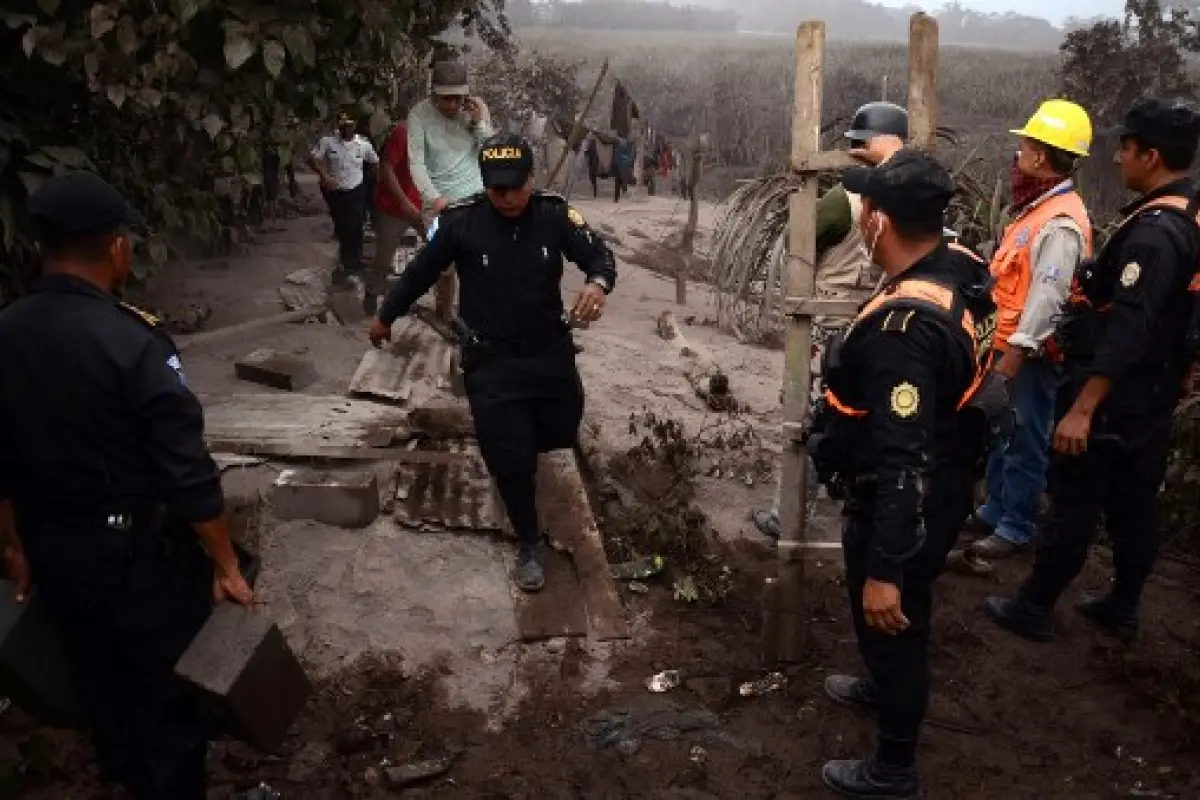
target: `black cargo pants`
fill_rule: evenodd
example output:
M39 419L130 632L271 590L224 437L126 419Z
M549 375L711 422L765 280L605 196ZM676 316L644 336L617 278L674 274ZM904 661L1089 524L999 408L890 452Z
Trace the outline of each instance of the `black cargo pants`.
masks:
M1071 457L1053 451L1047 477L1050 511L1036 538L1034 568L1021 589L1020 598L1041 607L1052 607L1081 570L1103 517L1112 540L1116 581L1111 596L1132 612L1136 608L1159 551L1161 532L1156 497L1165 477L1173 411L1160 409L1144 415L1122 419L1099 420L1085 454ZM1067 403L1060 401L1060 419Z
M584 390L575 363L575 353L570 336L563 334L525 348L495 346L482 350L464 349L462 361L464 382L482 456L496 484L514 528L523 546L533 546L542 538L536 515L535 485L538 453L575 446L584 405Z
M197 697L174 673L174 666L211 612L211 572L207 557L194 536L181 533L171 540L161 533L116 531L102 527L60 527L28 531L27 545L36 582L58 624L70 670L91 733L104 780L122 783L136 800L201 800L207 796L206 758L212 730L204 720Z
M339 244L339 257L342 269L348 272L359 272L363 267L363 245L367 192L366 183L361 183L356 188L348 190L323 190L323 194L328 206L334 226L334 232Z
M938 472L928 478L928 488L922 504L926 539L922 547L904 566L901 607L911 626L893 637L867 625L863 609L863 595L874 536L875 492L870 485L857 487L846 506L847 521L842 535L847 588L858 646L869 676L878 689L876 710L879 740L877 758L902 767L912 763L921 725L928 706L930 675L927 656L933 606L932 586L944 567L948 555L973 504L971 472L963 466L974 458L970 443L980 441L977 421L969 420L954 435L961 448Z

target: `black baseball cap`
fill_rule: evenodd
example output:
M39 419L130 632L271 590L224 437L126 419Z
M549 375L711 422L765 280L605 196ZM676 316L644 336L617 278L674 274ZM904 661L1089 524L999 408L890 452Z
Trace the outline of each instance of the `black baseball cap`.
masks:
M118 190L94 173L85 171L72 171L49 179L36 190L29 199L29 216L35 239L47 247L62 247L83 239L114 233L123 228L138 225L142 219Z
M1122 124L1105 132L1120 137L1135 136L1150 144L1195 146L1200 138L1200 118L1193 106L1183 100L1169 100L1158 98L1151 98L1137 103L1127 114Z
M890 217L900 222L924 222L942 219L956 191L954 180L946 169L929 155L915 150L902 149L881 165L874 167L853 167L846 170L842 181L844 188L869 199Z
M518 188L524 185L534 167L533 151L528 142L519 135L511 134L499 134L487 140L480 151L479 162L483 183L486 188Z

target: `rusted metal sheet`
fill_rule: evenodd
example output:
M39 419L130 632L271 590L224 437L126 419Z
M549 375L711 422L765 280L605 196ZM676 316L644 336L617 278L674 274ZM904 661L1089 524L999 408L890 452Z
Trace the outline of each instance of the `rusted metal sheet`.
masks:
M398 466L395 515L398 522L409 527L431 526L453 530L499 531L504 529L504 517L490 477L475 445L470 439L413 442L413 449L419 451L438 451L465 457L464 463L403 463Z
M263 393L235 395L203 399L205 410L205 438L211 451L247 455L269 455L307 457L352 457L346 454L390 446L408 438L407 411L394 407L336 396L319 396Z
M383 399L402 404L415 404L437 391L450 391L453 386L452 371L453 347L421 321L411 317L404 317L393 326L393 343L388 349L371 349L366 352L350 383L349 392L352 396L364 396Z

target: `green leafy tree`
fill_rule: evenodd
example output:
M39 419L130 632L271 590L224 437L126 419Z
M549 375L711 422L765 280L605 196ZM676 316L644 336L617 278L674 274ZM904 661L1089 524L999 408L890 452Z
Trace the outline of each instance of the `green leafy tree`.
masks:
M234 245L246 221L246 199L279 164L292 161L317 129L326 128L336 111L350 108L371 119L372 131L380 134L394 116L394 106L422 93L428 54L443 33L458 25L490 46L503 47L509 34L501 0L324 0L220 3L204 0L8 0L0 11L0 208L0 303L18 290L32 262L25 207L29 193L57 169L93 167L124 191L145 215L152 229L180 234L208 245ZM147 240L145 252L158 262L169 255L165 237Z

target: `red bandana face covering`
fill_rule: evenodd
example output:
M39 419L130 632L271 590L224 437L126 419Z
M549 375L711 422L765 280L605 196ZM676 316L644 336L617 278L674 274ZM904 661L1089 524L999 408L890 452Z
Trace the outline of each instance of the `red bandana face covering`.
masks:
M1017 165L1017 158L1014 157L1010 176L1013 208L1020 209L1044 195L1062 182L1060 178L1038 178L1029 176L1020 171Z

